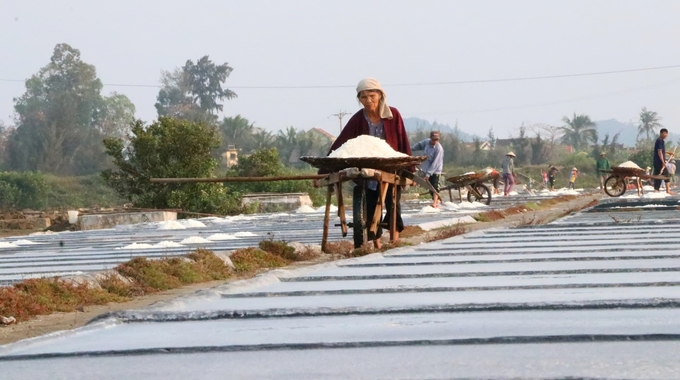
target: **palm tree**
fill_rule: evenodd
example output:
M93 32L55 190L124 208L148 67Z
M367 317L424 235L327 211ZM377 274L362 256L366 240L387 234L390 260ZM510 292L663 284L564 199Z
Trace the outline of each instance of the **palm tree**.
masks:
M563 134L561 138L562 143L573 147L575 151L579 151L588 147L589 143L596 143L598 139L596 124L592 121L588 115L576 115L575 112L571 120L566 116L562 119L565 125L559 128Z
M241 139L252 134L254 126L249 120L239 115L231 117L225 117L220 127L223 133L225 138L232 140L236 140Z
M656 130L664 126L658 122L663 119L658 116L657 112L647 110L644 106L641 112L640 111L640 116L638 128L638 137L641 135L646 135L646 139L651 141L656 134Z
M274 144L274 137L272 133L264 130L260 129L253 134L253 145L254 145L253 149L258 150L266 148L271 148Z

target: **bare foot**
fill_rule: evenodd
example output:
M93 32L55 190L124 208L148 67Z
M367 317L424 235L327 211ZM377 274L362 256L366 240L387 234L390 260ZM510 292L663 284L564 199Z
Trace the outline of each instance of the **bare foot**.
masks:
M382 245L381 240L378 238L373 241L374 247L376 249L381 249Z

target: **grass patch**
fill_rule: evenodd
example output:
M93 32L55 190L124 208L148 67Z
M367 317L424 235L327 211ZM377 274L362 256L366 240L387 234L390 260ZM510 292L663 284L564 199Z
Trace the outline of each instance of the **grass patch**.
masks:
M289 261L296 261L294 262L312 260L319 257L321 253L319 249L309 245L296 244L296 246L292 246L284 241L276 241L271 239L262 241L258 244L260 249L274 255Z
M526 209L534 211L541 209L541 204L540 204L533 202L528 202L525 206Z
M340 241L327 242L326 247L326 253L337 255L348 256L354 249L354 245L352 241L346 240L338 240Z
M33 316L49 314L55 312L71 312L88 305L100 305L112 302L119 302L127 299L104 290L90 287L86 284L74 284L58 278L34 279L25 280L10 287L0 287L0 315L14 317L19 321L24 321Z
M266 268L277 268L289 264L289 261L281 257L277 256L258 248L246 248L234 252L230 257L237 273L251 273Z
M0 315L14 317L19 321L24 321L33 316L49 314L55 312L73 312L87 306L126 301L133 297L164 290L174 289L189 284L217 280L225 280L237 274L242 276L253 274L263 269L283 267L293 261L307 260L319 256L319 252L308 246L295 254L295 249L284 242L278 242L269 240L260 245L271 252L258 248L248 248L234 252L230 257L234 267L229 266L224 260L207 250L199 249L186 256L152 260L141 257L133 259L116 267L113 271L98 275L98 286L86 283L80 284L57 278L25 280L10 287L0 287Z
M484 212L473 216L474 219L479 222L491 222L503 219L505 218L505 216L501 211L495 210L489 210L491 211Z
M301 261L302 259L295 252L295 248L289 245L284 241L264 240L259 243L260 249L273 255L278 256L286 260L295 261Z

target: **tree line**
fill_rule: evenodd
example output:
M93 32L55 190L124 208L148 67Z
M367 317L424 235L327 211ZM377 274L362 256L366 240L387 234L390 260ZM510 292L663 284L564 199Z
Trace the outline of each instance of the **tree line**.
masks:
M160 86L155 105L159 119L149 124L135 118L135 106L126 95L116 93L104 94L102 81L98 78L95 66L83 61L79 50L67 44L57 44L47 64L26 81L24 95L14 99L15 118L13 127L0 123L0 168L21 172L42 172L63 176L102 173L102 177L125 198L143 207L176 207L188 210L223 213L237 209L238 194L249 191L264 191L255 185L226 186L211 184L172 185L157 186L147 182L150 177L209 177L257 172L279 174L289 167L310 168L295 159L302 155L326 155L331 141L318 134L302 131L290 126L274 133L265 130L241 115L219 118L226 101L238 95L224 86L233 70L227 63L217 64L205 56L195 61L187 60L183 66L161 73ZM450 166L469 167L497 166L509 149L515 151L517 165L539 165L572 160L562 147L570 146L579 154L595 157L603 150L614 156L618 153L618 135L599 139L597 128L588 115L574 113L571 117L563 117L563 126L519 127L519 135L503 140L497 139L490 128L486 142L479 138L466 143L456 133L443 135L441 142L446 152L445 163ZM661 125L658 113L642 108L638 130L638 147L647 149ZM232 146L242 151L240 164L233 168L221 166L220 154ZM302 185L290 183L277 185L279 191L315 191ZM410 135L412 142L427 138L430 131L420 129ZM20 187L11 183L5 187L18 199Z
M651 161L651 147L659 131L663 126L660 122L661 118L657 113L644 107L639 113L637 142L634 150L623 148L619 141L620 132L611 136L607 133L603 136L598 133L597 126L588 115L575 113L571 116L563 116L563 126L538 125L520 126L517 134L507 139L498 139L491 127L485 139L476 136L471 143L465 141L455 132L442 134L440 142L445 152L445 164L449 167L481 167L486 166L497 167L507 152L512 151L516 154L515 162L517 166L558 164L559 163L572 164L576 155L597 159L603 151L612 161L621 162L631 159L644 167ZM408 136L413 143L428 138L431 131L430 129L418 128ZM667 141L667 147L671 146L673 142Z
M111 168L111 162L101 141L107 138L115 138L126 142L134 125L138 122L135 118L135 106L126 95L114 92L104 95L102 81L97 75L95 66L84 61L79 50L67 44L57 44L54 49L49 62L25 82L25 92L14 100L14 125L0 124L0 170L37 171L59 175L89 175ZM210 152L216 158L232 144L246 154L261 149L277 147L283 163L288 162L293 151L315 153L327 149L327 143L316 136L290 126L274 134L256 126L247 119L239 115L218 120L218 113L223 112L223 101L236 98L237 94L223 86L233 70L227 63L215 64L207 55L195 61L189 60L182 66L170 71L161 71L160 86L155 105L158 116L205 124L217 130L221 143Z

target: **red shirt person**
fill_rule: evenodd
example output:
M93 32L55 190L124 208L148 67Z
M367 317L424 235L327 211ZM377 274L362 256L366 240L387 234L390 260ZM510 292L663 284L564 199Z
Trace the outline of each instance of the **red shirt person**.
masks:
M353 115L331 147L329 154L340 147L350 139L363 135L369 135L383 139L395 150L406 154L411 155L410 145L402 118L397 108L387 106L385 92L378 81L372 78L367 78L359 82L356 89L358 100L364 107ZM396 229L395 236L392 236L392 240L398 240L399 234L404 228L400 210L400 197L401 189L397 188L397 206L393 207L391 196L386 198L385 205L387 212L384 223L391 223L391 213L396 209ZM376 187L367 183L366 190L367 213L366 220L371 221L377 204L378 194ZM375 248L381 248L380 238L382 234L382 228L379 227L376 234L369 233L368 239L374 241ZM362 189L361 185L354 188L354 197L360 196ZM360 245L355 235L355 246ZM389 187L388 194L393 190Z

